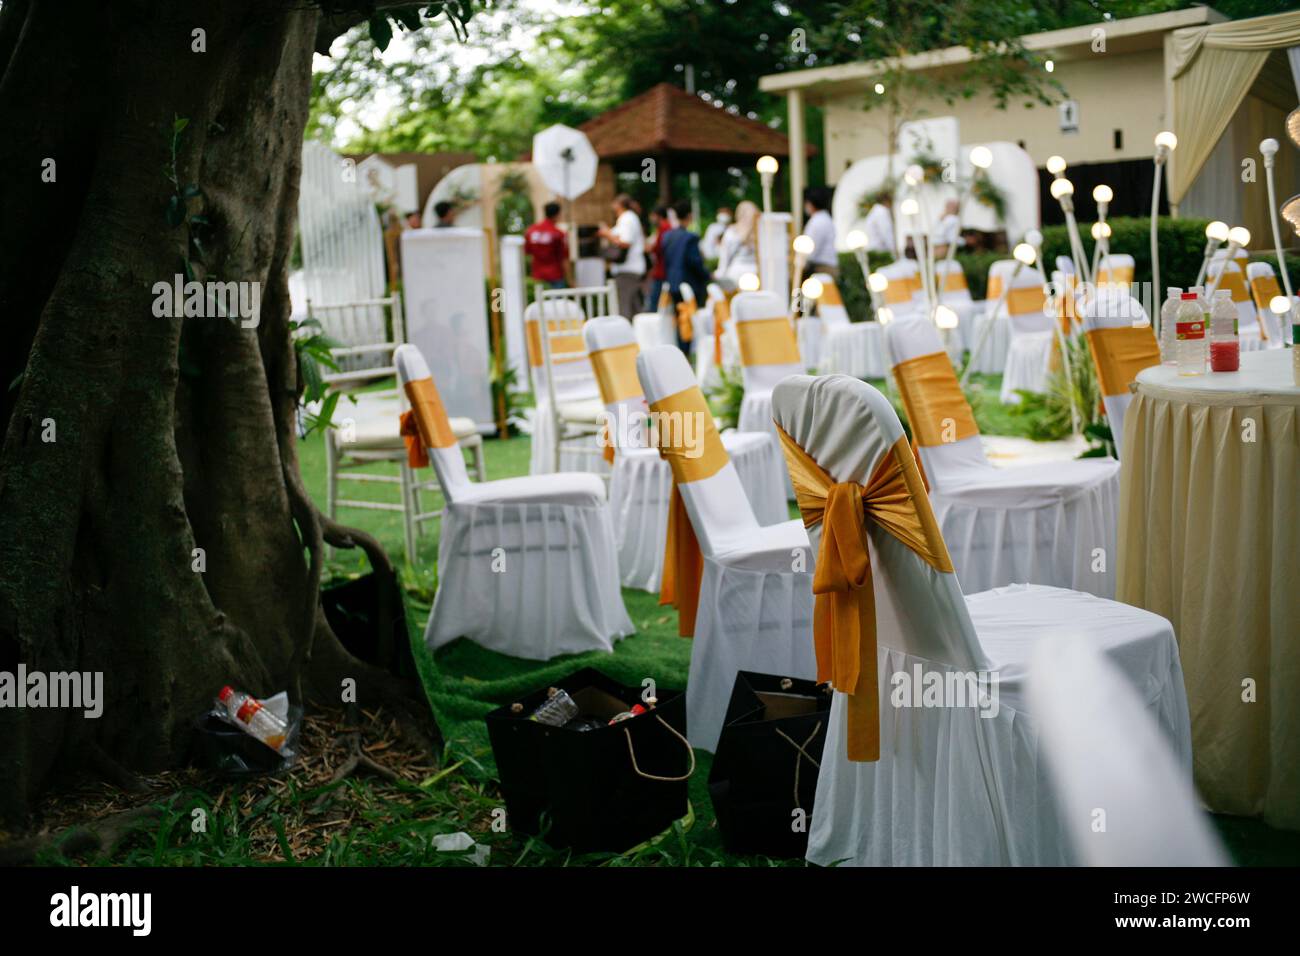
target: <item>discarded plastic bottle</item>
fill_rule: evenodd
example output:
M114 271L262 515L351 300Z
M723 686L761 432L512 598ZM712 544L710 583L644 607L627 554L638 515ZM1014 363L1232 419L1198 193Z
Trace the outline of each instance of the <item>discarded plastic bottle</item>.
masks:
M235 723L247 733L278 752L284 747L288 730L287 724L278 716L264 707L263 703L250 695L226 685L221 690L217 699Z
M550 726L560 727L580 714L581 710L568 693L564 689L549 688L548 693L548 699L536 709L530 717L531 720Z

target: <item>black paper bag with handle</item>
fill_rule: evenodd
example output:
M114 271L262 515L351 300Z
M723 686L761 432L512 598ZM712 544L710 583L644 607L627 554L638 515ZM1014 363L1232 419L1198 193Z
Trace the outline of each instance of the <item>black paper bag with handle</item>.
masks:
M807 846L807 826L811 819L821 757L829 722L831 699L831 687L807 680L742 671L737 674L709 777L709 791L724 844L729 851L785 858L804 856Z
M544 837L551 846L584 852L599 851L622 852L662 832L687 813L687 781L694 770L694 755L686 739L685 694L659 688L654 708L609 725L608 721L642 703L640 689L628 687L588 667L487 714L486 721L511 829L535 836L542 831L544 817L550 823ZM530 717L549 697L549 687L564 689L574 701L591 729L549 726Z

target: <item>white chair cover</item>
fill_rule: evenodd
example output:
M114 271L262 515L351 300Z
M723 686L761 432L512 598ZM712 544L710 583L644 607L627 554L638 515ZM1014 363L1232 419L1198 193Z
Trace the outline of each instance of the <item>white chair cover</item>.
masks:
M995 469L987 460L978 434L958 441L917 449L930 485L933 506L963 588L973 592L1016 582L1029 582L1077 589L1109 598L1115 594L1116 525L1119 496L1119 463L1112 458L1093 458ZM937 330L927 321L888 324L886 331L895 364L943 350Z
M883 293L885 304L897 319L907 318L911 313L925 314L925 298L918 264L916 260L904 258L890 263L877 271L888 280L889 285Z
M813 563L803 525L797 520L761 527L743 490L735 465L728 463L710 477L678 486L705 560L687 684L687 729L692 746L709 752L715 748L738 670L745 670L813 679L816 671L811 633ZM640 353L637 370L650 405L697 385L685 356L674 347L661 347Z
M1073 638L1090 642L1121 668L1189 768L1190 732L1176 642L1168 621L1147 612L1072 591L1021 585L964 598L956 576L938 571L872 521L867 532L876 607L881 760L851 763L846 756L846 696L835 693L813 811L807 859L821 865L1055 865L1074 862L1056 798L1047 785L1034 716L1026 701L1026 670L1035 645ZM888 400L869 385L840 375L813 379L800 375L778 385L773 398L776 421L837 481L866 482L903 432ZM983 672L990 680L966 705L952 698L924 707L923 686L937 678L953 684ZM820 542L820 526L810 529L814 551ZM920 678L916 696L902 689Z
M616 450L609 492L609 504L616 536L620 576L624 586L657 593L661 582L672 477L670 467L648 443L643 420L649 409L642 393L606 405ZM768 433L725 431L720 435L760 524L767 525L789 520L784 488L785 466L779 450ZM604 350L635 344L634 332L625 318L614 316L589 320L582 330L589 353L594 356Z
M775 436L771 415L770 395L775 384L788 375L803 372L802 364L798 362L789 364L765 365L742 365L744 393L738 424L740 431L765 431ZM789 316L786 304L777 294L769 292L742 292L732 300L732 316L735 323L759 321Z
M1133 256L1126 254L1108 254L1101 257L1098 264L1098 271L1094 279L1095 286L1114 285L1127 286L1133 284L1135 273L1135 261Z
M668 311L661 311L637 313L632 320L638 345L644 350L662 344L676 344L676 328L675 317Z
M1060 799L1062 821L1076 859L1088 866L1222 866L1230 863L1217 837L1212 832L1192 786L1189 750L1176 750L1168 736L1122 669L1087 641L1038 641L1027 680L1030 711L1037 717L1049 778Z
M577 300L556 300L543 303L531 302L524 311L535 405L531 420L530 475L550 474L554 469L554 450L557 439L555 422L546 385L548 373L541 351L542 328L539 322L540 310L545 308L548 319L568 321L582 319L585 315ZM588 363L576 363L565 369L565 378L557 378L555 391L560 413L566 417L595 426L602 410L598 386ZM587 472L595 474L608 474L608 468L598 454L597 438L594 434L588 439L567 439L561 449L560 466L562 472Z
M807 362L810 355L817 355L816 368L825 374L838 372L860 378L883 378L887 368L882 325L875 321L852 323L842 301L834 303L818 301L821 343L819 353L802 352ZM818 273L815 277L828 287L836 287L832 276Z
M601 478L588 474L564 473L470 483L460 450L455 446L427 449L445 498L438 558L438 588L424 637L431 650L463 636L493 651L531 660L546 660L562 654L611 649L613 642L634 632L619 590L615 541ZM403 345L394 354L400 383L404 384L431 378L426 361L415 346Z
M991 313L998 296L995 291L999 284L1007 283L1016 264L1015 259L993 261L987 274L986 295L981 308L974 316L965 343L968 349L973 350L983 333L984 327L991 323L992 327L982 350L978 356L973 356L973 371L985 374L1000 374L1004 372L1011 339L1010 322L1005 309L999 310L997 316Z
M958 261L945 259L936 260L935 271L940 303L952 309L958 315L958 326L954 333L958 353L974 346L974 325L976 316L980 309L974 301L967 285L964 271Z
M1004 404L1017 404L1020 400L1017 390L1039 393L1046 391L1055 334L1053 326L1057 319L1048 315L1042 305L1031 307L1017 305L1013 300L1017 290L1042 288L1044 277L1036 270L1022 268L1017 276L1010 283L1012 298L1002 307L1008 316L1011 333L999 400Z
M1096 294L1082 306L1081 316L1085 333L1097 329L1130 327L1136 324L1150 324L1149 319L1138 300L1130 295L1126 286L1109 285L1097 289ZM1133 393L1126 391L1116 395L1103 395L1103 403L1117 450L1122 445L1125 414L1133 398Z

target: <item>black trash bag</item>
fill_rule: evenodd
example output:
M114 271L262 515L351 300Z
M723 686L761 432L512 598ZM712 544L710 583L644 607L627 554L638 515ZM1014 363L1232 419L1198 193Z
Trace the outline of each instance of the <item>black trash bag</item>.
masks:
M742 671L737 674L709 777L709 792L725 847L731 852L785 858L804 857L807 846L807 826L811 819L822 752L829 724L832 688L812 681Z
M395 578L388 579L385 586L381 587L381 578L372 571L357 578L323 587L321 591L321 603L330 627L348 652L363 661L385 669L398 678L414 680L418 678L406 621L401 593Z
M288 769L296 762L299 750L298 743L302 722L303 708L291 704L287 711L288 734L280 751L276 751L231 722L224 711L215 707L195 719L190 758L191 765L232 778L278 773Z
M609 720L641 703L639 690L621 684L588 667L553 684L570 695L582 713L567 726L551 727L529 718L549 696L547 686L487 714L486 720L511 829L530 835L541 834L545 820L549 825L544 837L551 846L583 852L601 851L622 852L660 833L688 813L687 780L694 769L694 754L686 740L685 696L681 691L659 689L655 708L610 725Z

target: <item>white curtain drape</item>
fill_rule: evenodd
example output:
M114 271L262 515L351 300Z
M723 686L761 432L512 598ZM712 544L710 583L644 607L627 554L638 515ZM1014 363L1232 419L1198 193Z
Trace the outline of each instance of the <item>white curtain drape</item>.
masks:
M1170 157L1168 177L1169 203L1180 203L1259 73L1271 50L1300 46L1300 11L1173 31L1166 67L1169 82L1174 131L1180 140L1176 153Z

